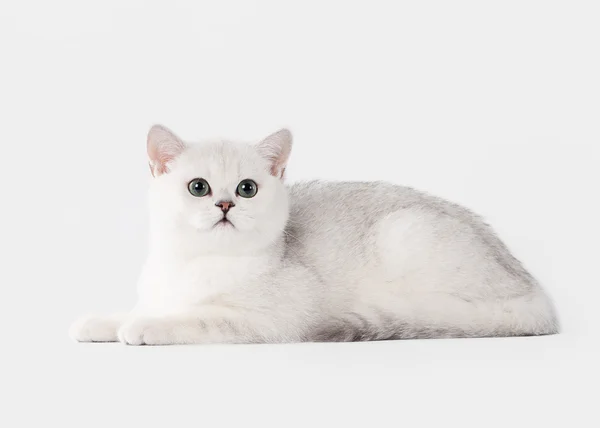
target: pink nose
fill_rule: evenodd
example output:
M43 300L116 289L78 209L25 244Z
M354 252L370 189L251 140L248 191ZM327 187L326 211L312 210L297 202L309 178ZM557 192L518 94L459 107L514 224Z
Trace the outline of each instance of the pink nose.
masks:
M227 213L230 209L231 208L235 206L235 204L231 201L220 201L216 203L215 206L220 207L223 213Z

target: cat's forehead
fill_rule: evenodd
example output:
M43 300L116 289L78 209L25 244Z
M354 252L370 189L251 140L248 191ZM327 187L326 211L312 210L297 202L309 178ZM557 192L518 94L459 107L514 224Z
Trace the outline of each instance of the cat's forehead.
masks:
M253 145L227 141L214 141L191 144L186 148L177 161L177 169L183 172L187 172L196 175L200 173L204 176L227 176L236 177L240 175L259 174L268 171L268 162L259 155Z

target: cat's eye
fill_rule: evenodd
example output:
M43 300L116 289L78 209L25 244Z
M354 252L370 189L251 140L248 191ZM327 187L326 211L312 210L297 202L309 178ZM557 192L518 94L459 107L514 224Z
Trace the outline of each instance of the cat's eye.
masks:
M201 197L205 196L210 193L210 187L207 181L201 178L197 178L190 181L188 185L188 189L191 194L196 197Z
M250 179L245 179L240 182L237 188L237 192L239 196L246 198L251 198L255 196L257 192L257 183Z

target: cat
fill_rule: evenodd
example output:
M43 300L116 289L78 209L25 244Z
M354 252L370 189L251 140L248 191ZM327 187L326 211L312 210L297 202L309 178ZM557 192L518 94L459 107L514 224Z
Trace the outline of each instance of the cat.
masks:
M147 148L152 178L149 193L150 221L150 251L138 283L139 300L131 313L84 317L71 326L70 335L78 342L120 342L130 345L151 345L228 343L271 343L317 341L362 341L398 339L545 335L557 333L559 328L554 306L539 284L512 255L487 224L466 208L409 188L380 182L306 182L287 187L283 180L292 145L292 134L284 128L255 145L223 141L187 144L164 126L155 125L148 133Z

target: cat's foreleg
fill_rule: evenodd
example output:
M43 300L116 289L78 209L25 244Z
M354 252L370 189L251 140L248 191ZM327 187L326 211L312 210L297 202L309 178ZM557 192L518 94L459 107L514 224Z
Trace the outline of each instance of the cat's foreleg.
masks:
M281 325L263 314L252 314L248 313L236 315L226 313L219 315L205 313L211 311L199 311L199 312L157 317L150 317L142 316L131 319L119 329L118 338L122 343L130 345L160 345L183 344L234 343L246 343L283 342L300 341L301 334L298 329L290 328L289 324Z
M118 330L125 322L128 314L121 313L102 316L90 315L81 318L71 325L69 332L70 337L79 342L116 342L119 340L117 334Z

